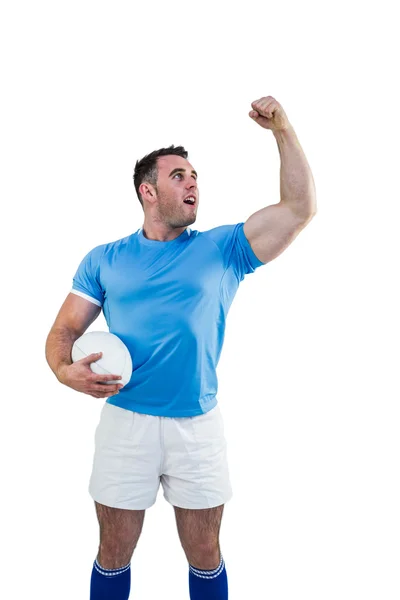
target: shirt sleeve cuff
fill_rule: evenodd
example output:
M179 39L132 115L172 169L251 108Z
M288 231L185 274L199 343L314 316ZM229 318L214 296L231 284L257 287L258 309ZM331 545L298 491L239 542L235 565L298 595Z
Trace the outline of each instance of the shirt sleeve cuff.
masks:
M82 292L75 289L71 289L71 293L73 293L95 304L100 307L102 307L102 304L96 299Z

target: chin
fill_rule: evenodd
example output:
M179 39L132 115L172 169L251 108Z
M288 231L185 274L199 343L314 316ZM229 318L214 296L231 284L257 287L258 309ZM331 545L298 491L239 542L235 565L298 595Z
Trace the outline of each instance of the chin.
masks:
M193 215L193 216L186 219L181 226L184 227L186 227L192 224L196 221L196 215Z

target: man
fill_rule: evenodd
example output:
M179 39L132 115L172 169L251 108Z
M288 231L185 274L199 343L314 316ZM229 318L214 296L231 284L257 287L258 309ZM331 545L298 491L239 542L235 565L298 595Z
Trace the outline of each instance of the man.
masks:
M199 201L197 174L188 160L185 148L172 146L152 153L135 164L134 185L145 214L143 227L128 237L96 247L84 257L73 279L73 288L61 308L47 339L46 352L47 361L61 383L97 398L106 398L95 437L95 452L89 490L94 501L100 528L100 542L91 577L91 600L127 600L131 584L130 561L142 530L145 510L154 504L161 480L166 500L174 507L179 537L189 565L189 588L191 600L226 600L228 596L227 574L219 543L219 534L224 505L231 497L223 423L217 400L216 368L222 347L227 313L239 286L245 275L278 256L295 238L316 213L315 189L312 174L295 133L281 105L270 95L253 103L249 116L262 127L272 131L277 141L281 159L281 201L256 212L243 223L220 226L204 232L188 229L195 222ZM100 353L71 364L71 347L98 316L102 307L110 332L120 337L131 352L133 363L132 378L125 387L118 384L119 377L114 374L115 384L105 384L111 375L95 375L89 364L99 359Z

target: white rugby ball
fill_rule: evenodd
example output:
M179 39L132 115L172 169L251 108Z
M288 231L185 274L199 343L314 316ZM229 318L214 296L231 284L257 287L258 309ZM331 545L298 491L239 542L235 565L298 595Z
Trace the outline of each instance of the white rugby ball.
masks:
M94 353L103 352L100 359L90 364L91 370L97 374L105 374L120 375L123 379L106 381L107 384L113 384L120 383L125 385L130 381L132 374L132 360L129 350L119 337L109 332L99 331L93 331L84 334L75 341L72 348L71 356L73 363Z

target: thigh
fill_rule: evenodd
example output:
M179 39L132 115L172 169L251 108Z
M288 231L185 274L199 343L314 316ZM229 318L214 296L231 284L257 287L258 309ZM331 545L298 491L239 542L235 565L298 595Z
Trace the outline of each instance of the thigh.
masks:
M103 408L100 419L95 435L95 450L92 471L89 484L89 492L93 500L108 507L130 510L145 510L155 503L160 483L159 467L161 460L161 451L159 427L159 417L137 413L106 403Z
M227 456L227 447L222 416L218 404L214 409L202 415L189 418L177 418L166 421L165 426L165 448L163 468L161 479L164 491L164 496L171 505L191 510L215 508L225 504L231 499L232 495Z
M197 546L202 545L213 545L219 538L220 529L224 508L224 504L216 507L203 509L187 509L174 506L177 527L180 540L183 547Z
M100 545L111 547L122 546L132 548L132 552L136 546L142 530L145 514L145 510L133 510L110 507L99 503L95 501L95 506L100 529Z

